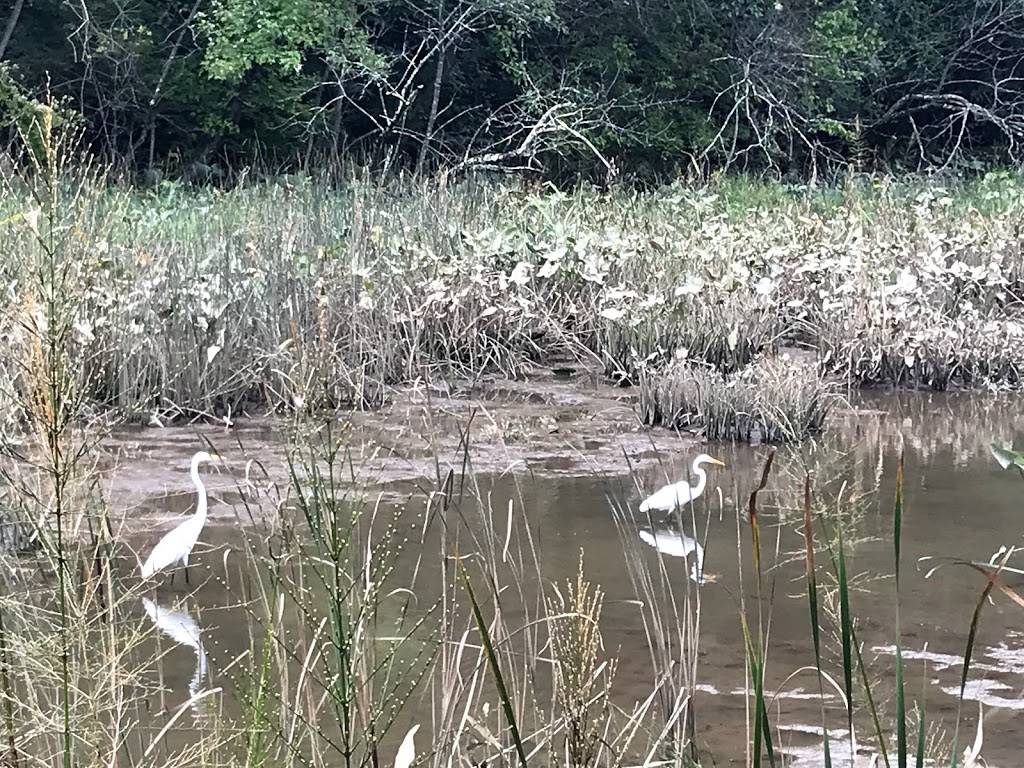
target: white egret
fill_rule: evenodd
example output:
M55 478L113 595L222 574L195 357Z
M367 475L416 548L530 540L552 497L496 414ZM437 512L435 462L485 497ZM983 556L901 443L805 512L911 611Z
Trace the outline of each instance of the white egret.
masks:
M419 724L415 724L410 728L405 737L396 754L394 768L409 768L415 760L415 748L414 737L419 728Z
M640 530L639 535L642 541L666 555L685 558L691 553L695 553L695 561L690 570L690 579L697 583L714 582L718 576L703 573L704 549L696 540L679 531L668 529L662 529L654 531Z
M142 598L145 610L156 626L162 630L164 634L176 643L194 649L196 657L196 667L193 677L188 686L191 697L195 698L206 675L208 664L207 656L202 641L198 625L187 611L171 610L157 604L147 598Z
M641 512L655 511L670 512L683 508L702 494L706 486L707 476L701 464L710 464L725 466L723 462L704 453L695 458L692 465L692 474L697 477L697 485L691 486L686 480L663 487L642 502L639 508Z
M199 475L199 466L202 462L217 460L220 456L200 450L191 459L191 477L197 491L196 511L188 518L162 537L141 568L142 579L147 579L155 573L173 564L180 562L186 567L185 576L188 581L188 560L206 522L207 516L207 494L206 489Z

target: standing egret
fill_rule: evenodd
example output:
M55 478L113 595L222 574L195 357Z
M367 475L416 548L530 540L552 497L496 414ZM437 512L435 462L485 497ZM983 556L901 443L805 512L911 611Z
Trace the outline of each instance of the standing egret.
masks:
M699 584L717 581L717 576L703 573L704 548L694 539L679 531L671 529L663 529L651 532L646 530L639 530L639 536L642 541L666 555L685 558L691 553L695 553L695 561L690 570L690 579Z
M699 497L704 491L707 480L706 472L701 465L707 463L721 466L725 466L724 462L705 454L701 454L693 461L692 472L698 479L697 485L691 486L686 480L665 486L643 501L639 508L641 512L655 511L670 512L682 508Z
M195 512L187 519L163 536L143 565L141 571L142 578L147 579L155 573L173 564L180 562L185 566L185 577L188 582L188 562L191 552L198 540L207 518L207 494L206 489L199 475L199 463L220 459L219 455L201 451L192 457L190 474L197 491L197 503Z
M414 737L419 728L419 724L415 724L410 728L405 737L396 754L394 768L409 768L415 760L415 748Z

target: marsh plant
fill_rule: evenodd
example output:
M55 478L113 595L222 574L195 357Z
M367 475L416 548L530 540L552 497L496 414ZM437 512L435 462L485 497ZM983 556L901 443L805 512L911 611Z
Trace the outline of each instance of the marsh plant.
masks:
M549 757L556 764L576 767L629 765L644 755L696 754L692 693L697 660L697 597L672 591L669 565L659 571L639 557L637 574L658 601L643 610L653 653L659 662L650 695L637 702L615 701L613 683L618 660L602 641L604 590L588 578L581 559L575 577L557 584L545 573L543 551L517 485L500 494L471 469L473 450L467 446L465 466L443 472L397 507L366 491L353 490L352 456L336 426L302 427L294 436L288 488L271 494L281 517L247 537L247 551L228 581L246 603L253 641L243 663L231 665L246 695L243 701L246 765L298 764L310 753L317 764L364 766L387 760L411 725L418 725L419 751L432 766L527 765ZM682 647L688 660L685 670L673 654Z
M555 750L554 759L572 768L586 768L597 763L599 754L609 730L611 709L610 695L615 663L602 658L604 650L600 629L604 596L601 588L588 582L585 577L582 551L575 583L569 582L548 601L549 630L555 669L554 685L564 724L563 750Z
M835 387L828 382L813 363L800 362L785 356L760 359L732 374L723 374L706 365L681 359L664 368L642 373L640 379L640 414L645 424L701 433L710 439L752 443L798 441L818 434L823 430L826 418L836 399Z
M343 428L329 423L297 425L288 456L289 481L285 488L270 487L270 499L281 514L269 529L259 526L248 535L244 560L230 586L247 600L251 647L236 683L246 692L242 701L245 765L302 765L307 758L326 765L363 766L383 763L382 745L395 749L395 728L406 716L402 705L412 697L432 667L439 646L437 604L416 601L416 582L396 582L394 572L399 552L409 541L410 524L380 510L351 485L345 466L351 466Z
M854 384L890 383L944 389L951 386L1017 386L1020 367L1022 263L1017 226L1024 208L1024 186L1014 175L993 173L972 182L949 179L947 186L883 179L838 190L787 189L766 198L755 184L722 179L703 186L670 185L658 190L560 193L511 183L501 186L477 180L437 183L373 180L356 175L330 185L299 175L223 190L164 184L145 192L106 184L101 176L63 170L54 185L74 189L91 204L66 235L76 269L89 268L74 332L97 350L83 361L88 402L145 420L189 416L226 417L254 407L302 410L381 403L390 387L408 381L495 372L516 376L555 356L591 361L624 382L683 357L729 376L787 343L815 348L820 367ZM0 203L0 271L6 283L3 337L16 338L15 310L31 300L26 273L44 246L19 216L38 207L27 184L7 184ZM5 377L15 376L6 347L0 365Z
M736 197L675 186L645 194L556 193L479 184L414 186L354 178L337 188L292 178L226 191L165 186L145 194L109 186L100 175L66 170L62 145L42 111L25 175L6 180L0 227L4 292L0 312L4 490L38 548L28 556L5 553L0 606L0 742L11 765L308 765L358 768L388 764L401 737L420 724L422 761L437 767L527 764L546 754L574 767L701 763L697 711L703 585L638 543L638 521L627 503L612 503L651 663L650 694L633 702L614 702L615 655L600 642L604 594L582 571L562 590L545 578L541 542L519 486L500 496L474 471L467 425L460 466L442 469L401 509L359 489L342 425L311 411L380 402L390 386L415 379L498 371L515 376L552 354L603 360L627 378L651 370L643 398L649 420L735 439L794 439L819 430L828 406L821 369L857 382L1016 384L1021 345L975 346L980 337L1015 338L1022 271L1017 229L1024 197L1017 181L991 177L948 197L912 186L867 188L841 206L813 193L777 198L774 209L736 207ZM244 553L222 561L225 578L247 609L250 646L220 669L241 691L240 713L209 718L186 745L167 737L188 707L218 693L201 684L155 734L147 729L161 661L148 650L155 630L136 621L142 592L117 522L96 487L101 408L159 422L180 416L226 418L254 406L294 411L287 483L267 491L273 514L246 532ZM813 514L807 484L804 523L807 583L816 670L823 664L818 574L827 570L837 593L836 632L849 739L856 717L867 720L883 757L908 754L901 654L897 653L896 741L888 740L856 637L842 521ZM748 721L751 766L776 759L765 680L772 590L764 576L760 493L768 481L768 467L736 526L748 525L756 576L753 601L739 605L753 705ZM965 649L961 700L979 616L1009 555L989 568ZM815 362L784 361L773 347L790 338L819 345ZM694 507L678 511L674 523L702 540L709 517ZM898 603L902 496L894 504ZM424 586L427 569L436 569L440 590Z

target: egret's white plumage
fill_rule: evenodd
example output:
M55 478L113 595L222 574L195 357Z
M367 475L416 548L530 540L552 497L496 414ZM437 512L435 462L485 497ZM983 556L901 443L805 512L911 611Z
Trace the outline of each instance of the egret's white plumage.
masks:
M414 738L420 724L417 724L412 726L406 735L396 754L394 768L410 768L415 759L415 749Z
M195 512L188 518L162 537L141 568L141 574L144 579L169 566L179 562L187 567L189 555L197 542L207 518L207 494L206 489L199 475L199 464L205 461L211 461L220 457L201 450L192 457L191 468L191 477L197 489L197 503Z
M706 463L725 466L723 462L706 454L700 454L692 463L692 474L697 477L697 484L693 487L686 480L662 487L656 492L641 503L640 512L656 511L671 512L683 508L702 494L705 488L707 480L706 472L701 465Z
M190 695L195 697L199 691L207 670L208 662L198 625L187 611L171 610L157 604L143 596L142 601L147 613L157 627L163 631L165 635L180 645L192 648L196 656L196 668L192 679L189 684Z
M642 541L666 555L684 558L695 552L695 561L690 570L690 578L697 583L703 583L707 581L714 581L715 577L703 574L704 549L696 540L679 531L666 529L652 531L640 530L639 535Z

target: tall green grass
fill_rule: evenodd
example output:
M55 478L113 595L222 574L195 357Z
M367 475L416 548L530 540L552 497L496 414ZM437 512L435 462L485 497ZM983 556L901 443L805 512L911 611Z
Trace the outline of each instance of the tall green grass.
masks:
M822 662L820 620L816 570L812 510L812 485L810 476L806 476L804 485L803 532L805 547L805 566L806 586L809 609L815 668L817 674L818 692L820 698L823 740L823 758L824 768L831 768L832 764L830 739L826 714Z
M893 596L895 655L891 681L874 678L869 674L857 635L857 623L851 601L850 579L846 562L846 546L841 519L835 522L835 546L826 519L818 513L819 525L823 531L840 605L838 616L845 712L852 756L857 751L854 731L857 722L856 683L859 679L866 714L877 745L877 756L886 767L891 765L890 754L899 768L906 768L913 755L915 768L920 768L933 758L928 757L926 693L928 682L927 673L923 678L925 687L916 703L916 736L912 741L908 729L909 713L906 694L903 635L900 615L902 602L902 558L904 502L904 461L901 453L896 469L892 535L895 591ZM819 693L822 697L821 717L824 736L822 758L826 767L833 764L824 696L826 674L823 670L821 646L821 619L815 551L814 518L812 511L811 478L806 477L803 529L805 552L806 588ZM999 575L1013 551L1009 550L994 565L952 561L970 567L986 576L986 584L975 605L969 626L963 660L952 742L948 751L952 768L959 764L959 731L962 710L982 609L993 589L999 587L1024 607L1024 600L999 580ZM876 703L876 689L884 683L892 683L895 709L892 719L894 741ZM979 715L975 745L967 760L972 765L977 765L981 743L982 723ZM947 754L940 747L938 755Z
M765 621L765 600L771 607L771 596L763 593L764 572L758 504L758 496L767 486L775 454L772 450L765 461L760 481L749 497L747 511L751 534L756 584L757 635L754 635L747 617L745 607L741 605L740 617L747 657L747 663L751 680L755 705L753 724L753 767L760 768L762 762L762 752L767 751L769 765L773 768L776 764L765 686L765 672L768 650Z

